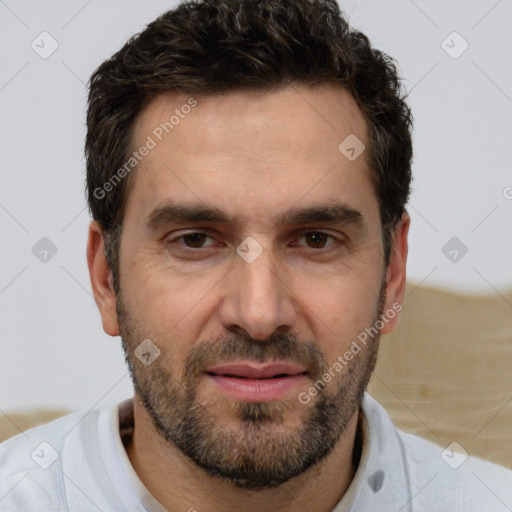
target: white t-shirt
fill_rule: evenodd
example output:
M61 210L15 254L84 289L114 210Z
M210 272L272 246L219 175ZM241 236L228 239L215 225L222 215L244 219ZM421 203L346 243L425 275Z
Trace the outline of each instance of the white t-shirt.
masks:
M74 413L42 426L27 431L0 444L0 511L33 512L81 512L92 511L113 512L161 512L165 510L145 488L131 465L123 444L123 438L131 435L133 428L133 404L131 398L111 409ZM480 459L458 454L456 445L442 448L419 437L401 432L393 424L387 413L367 392L363 399L360 417L362 444L361 458L355 475L349 487L333 512L435 512L439 511L462 512L510 512L512 508L512 471Z

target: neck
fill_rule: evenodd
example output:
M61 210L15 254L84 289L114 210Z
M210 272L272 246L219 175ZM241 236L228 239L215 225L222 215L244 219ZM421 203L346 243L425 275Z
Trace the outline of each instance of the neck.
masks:
M211 476L184 455L177 447L163 439L156 431L148 414L136 395L134 401L134 432L132 440L126 447L127 454L137 474L144 485L156 500L169 510L207 510L211 512L222 512L239 508L242 503L245 512L259 512L263 510L272 510L278 512L287 512L299 509L330 512L344 495L356 471L361 449L360 443L356 441L358 422L358 410L352 417L345 431L333 450L325 459L302 474L274 488L256 491L240 489L227 481Z

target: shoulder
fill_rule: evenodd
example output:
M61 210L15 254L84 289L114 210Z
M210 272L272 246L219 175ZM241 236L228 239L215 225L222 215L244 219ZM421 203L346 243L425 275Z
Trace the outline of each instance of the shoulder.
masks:
M512 470L471 455L461 445L455 441L443 447L417 436L395 429L403 447L403 456L410 482L411 498L416 504L419 510L423 510L422 504L426 507L451 505L453 510L477 511L484 510L510 510L512 506Z
M400 502L402 509L417 512L436 510L445 510L467 512L480 512L487 510L508 512L512 511L512 470L474 456L465 450L462 442L453 441L446 446L442 446L415 435L403 432L395 426L386 410L374 399L366 393L362 403L362 408L369 425L368 429L370 442L369 464L371 471L378 469L385 470L388 482L384 482L383 489L387 489L390 502Z
M65 476L62 470L62 454L65 449L73 449L69 445L70 440L68 436L84 418L85 412L76 412L35 428L26 431L0 444L0 507L1 511L28 510L60 511L67 509L64 496ZM96 411L92 411L88 422L95 421Z

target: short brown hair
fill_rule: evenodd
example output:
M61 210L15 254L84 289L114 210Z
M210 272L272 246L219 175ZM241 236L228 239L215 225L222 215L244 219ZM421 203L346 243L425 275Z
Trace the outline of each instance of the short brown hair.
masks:
M119 289L118 260L121 229L126 201L133 173L105 192L106 185L131 156L133 127L138 116L151 100L164 93L175 92L199 97L234 90L270 90L294 84L311 85L326 82L342 83L355 98L366 120L369 136L369 161L380 208L386 266L389 262L393 228L403 215L410 191L412 152L412 114L406 103L393 59L372 47L364 34L349 27L335 0L190 0L163 14L132 38L113 56L101 64L91 77L89 84L86 145L87 181L87 197L92 216L102 227L107 258L113 274L116 293Z

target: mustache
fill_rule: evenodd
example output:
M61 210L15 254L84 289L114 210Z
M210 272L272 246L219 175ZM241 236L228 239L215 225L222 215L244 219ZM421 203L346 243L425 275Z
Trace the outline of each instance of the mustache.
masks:
M224 363L240 359L259 362L284 361L298 363L305 368L309 376L315 380L320 378L324 374L328 367L327 363L321 351L315 343L298 342L297 335L291 334L274 334L265 340L256 340L245 334L223 337L197 344L190 350L185 363L185 375L191 379L198 378L208 366Z

